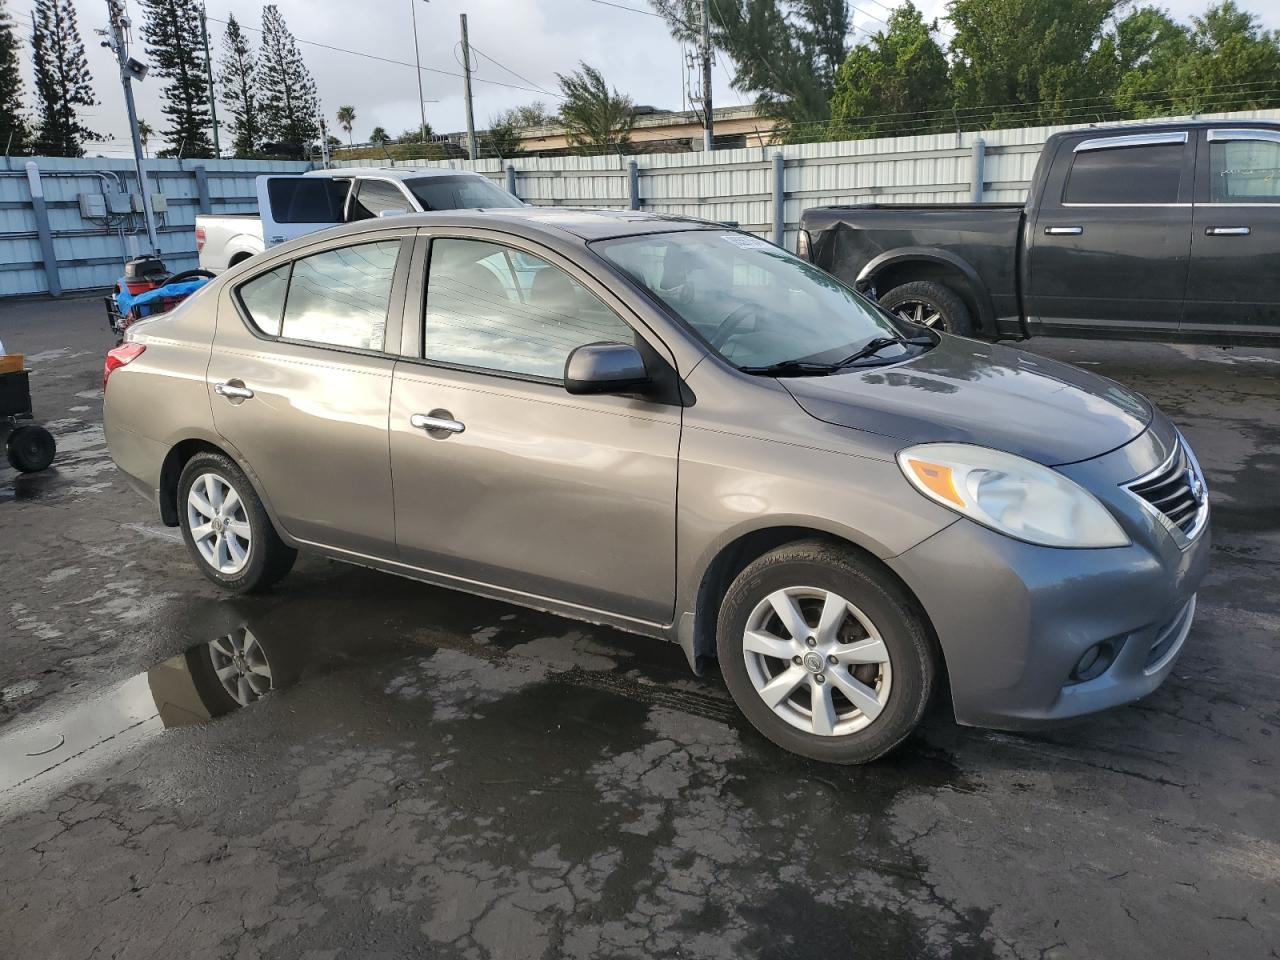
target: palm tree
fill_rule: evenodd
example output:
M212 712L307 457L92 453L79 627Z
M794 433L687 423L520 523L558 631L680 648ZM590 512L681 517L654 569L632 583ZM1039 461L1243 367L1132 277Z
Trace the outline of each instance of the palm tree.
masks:
M390 138L384 127L376 125L370 135L370 143L377 144L381 144L387 142Z
M138 119L137 126L140 140L144 153L144 157L149 157L148 148L149 141L154 132L150 124L145 119Z
M347 132L350 146L352 142L352 135L353 125L356 118L356 113L354 107L349 105L345 105L338 108L336 115L339 125Z

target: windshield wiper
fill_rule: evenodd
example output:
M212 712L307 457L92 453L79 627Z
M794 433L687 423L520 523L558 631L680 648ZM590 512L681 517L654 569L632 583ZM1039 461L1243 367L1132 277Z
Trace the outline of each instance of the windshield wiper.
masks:
M817 362L791 359L760 366L746 366L738 368L746 373L758 375L819 375L832 373L840 369L840 364L828 362Z
M860 360L873 356L889 346L896 345L932 346L935 342L933 338L926 336L920 336L911 338L879 337L872 338L857 351L834 365L837 369L853 364Z
M795 359L783 360L769 365L740 367L743 372L760 375L822 375L834 373L858 361L874 355L885 348L895 344L917 346L932 346L937 341L927 336L910 338L876 337L869 341L853 354L837 362L824 362Z

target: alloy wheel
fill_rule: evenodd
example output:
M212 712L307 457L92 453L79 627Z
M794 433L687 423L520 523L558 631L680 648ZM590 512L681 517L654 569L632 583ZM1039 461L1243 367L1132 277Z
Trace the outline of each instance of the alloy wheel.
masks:
M923 326L946 330L946 324L940 310L933 305L921 300L905 300L891 308L894 315L906 321Z
M215 473L206 473L197 477L190 487L187 498L187 517L192 539L204 560L222 575L233 576L241 572L248 562L252 543L252 533L245 505L237 492L225 478Z
M785 722L804 732L827 737L843 736L865 729L882 713L892 689L892 674L889 652L877 628L862 611L837 593L814 587L794 587L775 591L759 603L748 618L742 642L747 673L760 698Z
M247 628L241 627L224 637L209 643L209 654L216 676L226 692L241 706L247 706L272 689L272 675L270 665L262 648L256 638Z

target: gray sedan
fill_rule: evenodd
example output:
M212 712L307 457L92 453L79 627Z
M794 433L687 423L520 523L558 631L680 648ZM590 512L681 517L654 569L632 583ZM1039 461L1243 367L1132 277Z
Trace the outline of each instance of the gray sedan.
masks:
M181 532L197 569L227 591L262 590L286 576L299 549L680 643L695 671L714 658L742 712L766 738L805 757L850 764L880 757L911 734L933 693L947 684L958 722L1008 728L1032 726L1121 704L1150 693L1167 675L1189 631L1209 552L1207 493L1193 453L1170 421L1143 398L1111 381L1005 347L936 333L891 316L817 268L756 237L715 224L638 214L524 208L369 220L289 242L230 270L169 314L137 323L106 361L105 428L115 463Z

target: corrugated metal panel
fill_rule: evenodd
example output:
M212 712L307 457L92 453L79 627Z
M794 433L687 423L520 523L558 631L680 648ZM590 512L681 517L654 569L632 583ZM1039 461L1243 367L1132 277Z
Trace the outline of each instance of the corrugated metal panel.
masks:
M67 292L110 286L119 277L122 261L147 249L145 228L140 214L113 219L111 223L81 219L77 200L81 193L137 192L138 188L133 163L126 159L35 158L41 177L61 286ZM285 161L197 160L148 160L147 173L152 190L167 197L168 211L157 216L161 255L174 271L197 266L193 226L198 207L198 191L193 171L196 166L205 166L214 213L256 213L255 178L264 173L297 173L311 168L311 164ZM45 293L48 288L25 166L31 157L0 158L0 297Z

